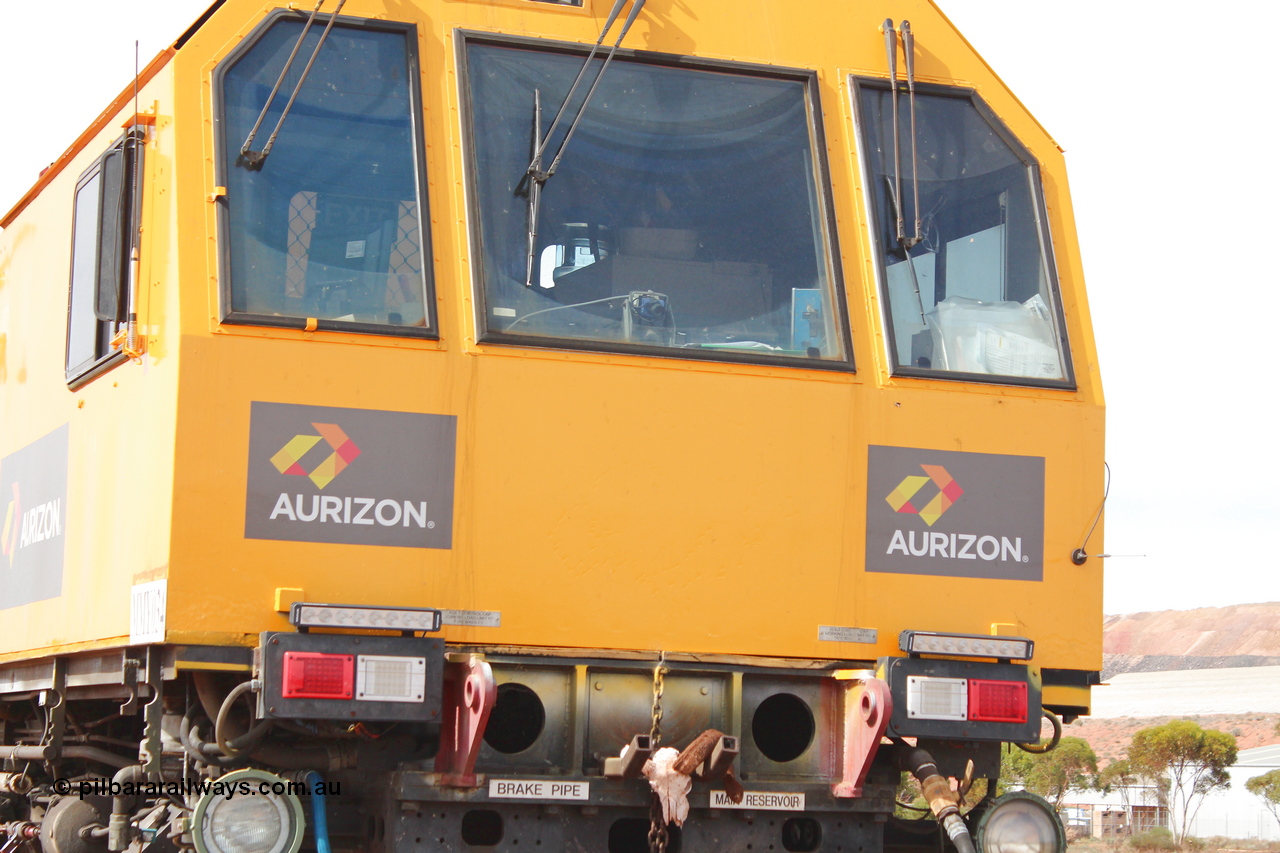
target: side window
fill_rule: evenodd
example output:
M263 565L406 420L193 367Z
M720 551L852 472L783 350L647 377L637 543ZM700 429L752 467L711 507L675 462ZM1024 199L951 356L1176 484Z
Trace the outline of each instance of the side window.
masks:
M421 164L420 104L414 34L410 26L384 23L335 24L323 39L325 15L307 27L305 18L283 12L252 36L219 68L220 184L226 188L220 228L223 248L223 313L225 322L365 332L435 336L431 301Z
M886 81L857 80L855 90L883 295L896 374L1071 386L1073 381L1036 161L970 90L918 85L915 107L916 178L912 173L911 145L913 128L907 97L899 97L897 134L893 126L893 94ZM895 164L895 143L901 167Z
M86 381L102 369L122 358L119 350L111 345L112 338L125 322L130 259L137 243L141 169L135 158L140 151L141 134L131 133L116 142L81 175L75 192L66 361L66 379L72 385Z

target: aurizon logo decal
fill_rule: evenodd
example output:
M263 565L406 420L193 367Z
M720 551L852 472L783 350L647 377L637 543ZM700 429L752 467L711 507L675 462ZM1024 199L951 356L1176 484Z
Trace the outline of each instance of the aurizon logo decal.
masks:
M920 468L925 471L927 476L912 475L905 477L885 499L897 513L917 514L930 528L965 492L943 466L937 465L920 464ZM938 487L938 491L929 502L918 510L912 500L930 480Z
M337 424L311 423L319 435L299 434L290 439L270 460L281 474L303 476L308 477L321 491L361 454L361 450ZM311 472L307 472L299 461L321 440L325 440L334 451Z
M19 483L13 482L12 487L13 499L8 503L3 527L0 531L0 557L7 557L9 566L13 566L18 550L62 535L61 497L45 502L25 512L22 508Z
M18 534L18 528L22 514L18 483L14 482L12 486L13 492L13 499L8 503L2 533L0 537L0 554L8 558L9 565L12 566L17 548Z

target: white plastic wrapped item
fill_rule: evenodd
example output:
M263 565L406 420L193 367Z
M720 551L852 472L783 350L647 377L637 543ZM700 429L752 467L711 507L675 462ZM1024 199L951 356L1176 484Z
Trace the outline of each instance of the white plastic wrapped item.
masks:
M1041 296L1036 294L1024 303L1012 302L986 303L963 297L950 297L937 304L926 317L934 340L933 368L948 371L1050 379L1062 379L1063 371L1049 308Z

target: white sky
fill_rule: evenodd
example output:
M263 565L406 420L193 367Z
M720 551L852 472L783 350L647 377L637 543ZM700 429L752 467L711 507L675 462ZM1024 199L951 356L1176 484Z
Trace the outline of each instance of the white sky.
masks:
M1195 13L1153 0L1047 4L1016 0L939 0L941 7L1065 149L1108 403L1108 458L1112 471L1106 551L1147 556L1107 559L1105 610L1116 613L1280 600L1280 497L1280 455L1276 422L1279 382L1269 359L1280 356L1280 316L1269 296L1280 290L1280 268L1257 248L1275 244L1280 227L1275 201L1280 185L1273 152L1277 128L1270 34L1280 30L1280 4L1270 0L1227 0ZM207 0L66 0L54 5L4 3L0 15L0 209L5 212L133 76L135 39L139 40L143 66L203 12ZM57 33L51 36L50 10L55 10Z

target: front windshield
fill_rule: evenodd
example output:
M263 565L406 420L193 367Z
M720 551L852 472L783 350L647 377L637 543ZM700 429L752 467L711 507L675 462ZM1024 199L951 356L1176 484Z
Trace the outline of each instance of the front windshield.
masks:
M926 372L1013 377L1060 383L1070 379L1048 240L1039 206L1039 177L1030 154L1002 130L967 90L933 89L916 97L915 118L918 186L913 183L911 169L911 124L907 97L899 95L897 136L902 170L894 163L893 92L879 81L859 81L860 124L868 170L867 185L873 204L881 275L890 310L892 350L899 372ZM905 238L897 238L896 218L902 216ZM919 221L919 241L910 246Z
M598 342L593 348L657 347L667 354L842 361L847 350L835 302L805 80L799 78L681 68L617 59L605 74L554 176L546 181L538 208L538 234L530 258L528 185L523 180L532 155L535 121L545 132L583 62L582 55L472 41L466 48L472 147L479 214L485 325L490 338ZM549 148L554 153L582 99L585 85L577 93Z

